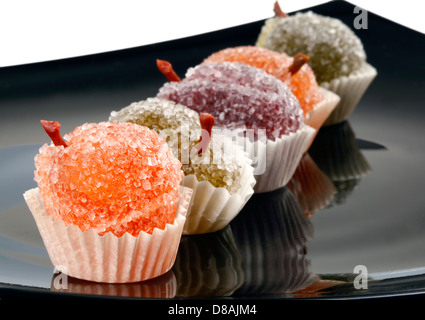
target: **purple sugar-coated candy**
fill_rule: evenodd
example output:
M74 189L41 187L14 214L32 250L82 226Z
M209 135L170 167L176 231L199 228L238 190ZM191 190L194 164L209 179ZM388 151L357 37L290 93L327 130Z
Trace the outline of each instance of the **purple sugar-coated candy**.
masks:
M212 114L216 119L216 126L234 127L234 124L242 121L247 129L266 129L267 137L273 140L281 136L297 131L304 123L303 113L298 100L292 93L285 83L262 70L248 65L232 62L221 62L201 65L189 69L183 81L166 83L159 91L157 97L170 100L184 105L198 112L206 112Z

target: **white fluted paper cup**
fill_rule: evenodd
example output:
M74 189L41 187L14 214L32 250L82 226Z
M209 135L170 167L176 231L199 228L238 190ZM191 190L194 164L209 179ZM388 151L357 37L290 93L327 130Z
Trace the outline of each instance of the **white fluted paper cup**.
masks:
M137 238L126 233L120 239L111 233L100 236L93 230L83 232L75 225L66 226L62 221L53 221L52 216L47 213L37 187L24 192L25 200L34 218L53 265L59 270L72 277L91 281L109 283L122 283L137 282L154 278L167 272L173 266L180 241L192 192L191 189L180 187L180 201L176 213L176 217L173 224L167 224L163 230L155 228L152 234L141 231Z
M308 112L305 119L305 123L316 130L316 131L307 147L307 150L313 142L315 137L316 137L317 133L334 110L340 101L340 97L336 94L319 86L319 90L323 99L320 102L316 104L312 110Z
M241 210L250 198L254 192L253 188L256 182L253 173L253 168L248 161L242 168L240 180L240 187L236 192L231 193L226 189L222 187L214 187L209 181L199 181L194 174L186 175L182 181L182 186L193 189L193 194L191 202L186 218L186 222L182 233L186 235L193 234L200 234L214 232L222 229L228 225Z
M326 126L342 122L347 119L353 112L369 86L377 75L377 70L371 65L365 62L361 69L348 76L344 76L333 80L329 82L320 83L320 86L335 93L340 97L340 101L334 110L327 119L324 124Z
M249 157L252 159L254 167L254 175L256 182L254 189L254 193L260 193L269 192L280 188L286 185L291 178L316 131L315 129L307 125L304 125L295 132L285 135L274 140L268 139L264 141L260 139L253 141L245 138L243 142Z

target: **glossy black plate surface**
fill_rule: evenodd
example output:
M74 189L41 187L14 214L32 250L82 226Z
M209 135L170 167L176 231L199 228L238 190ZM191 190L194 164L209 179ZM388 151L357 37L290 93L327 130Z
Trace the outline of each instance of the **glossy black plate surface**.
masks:
M287 298L361 298L425 293L425 169L425 133L424 124L425 78L425 36L368 12L368 29L354 30L364 43L369 63L377 68L378 75L347 122L320 130L315 142L287 187L268 194L255 195L231 224L222 231L212 234L183 237L175 265L172 270L160 278L138 284L116 285L98 284L67 278L67 289L61 288L61 274L55 274L33 219L22 197L24 191L35 186L33 179L33 158L46 138L39 125L39 119L47 118L60 121L64 133L85 122L105 121L111 111L154 95L166 79L156 70L156 58L172 61L178 74L183 75L188 67L195 65L212 52L230 46L254 44L263 21L207 34L153 45L90 56L0 69L0 236L0 296L32 294L150 298L222 297ZM352 27L355 16L352 5L344 2L331 2L311 9L316 12L339 18ZM367 282L360 275L368 277L367 288L358 286Z

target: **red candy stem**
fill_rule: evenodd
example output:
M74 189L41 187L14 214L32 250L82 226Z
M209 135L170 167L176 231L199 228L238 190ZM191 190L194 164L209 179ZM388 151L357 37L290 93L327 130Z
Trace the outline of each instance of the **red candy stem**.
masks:
M179 76L174 71L171 63L167 61L157 59L156 62L157 62L157 66L161 73L165 75L169 81L176 82L180 82L181 80Z
M209 144L211 137L212 128L215 122L215 118L210 114L206 113L201 113L200 116L200 122L202 130L201 136L199 141L197 145L197 149L198 155L202 153L202 152L206 150Z
M309 57L307 55L303 54L298 54L293 57L293 62L290 67L289 65L288 71L291 73L291 76L295 74L300 70L303 65L309 61Z
M41 123L44 129L51 139L55 146L62 146L66 147L68 146L61 136L60 133L60 129L61 125L56 121L51 121L41 120Z
M279 4L277 0L274 4L274 12L276 17L288 17L288 13L287 15L286 13L281 10L283 9L281 9Z

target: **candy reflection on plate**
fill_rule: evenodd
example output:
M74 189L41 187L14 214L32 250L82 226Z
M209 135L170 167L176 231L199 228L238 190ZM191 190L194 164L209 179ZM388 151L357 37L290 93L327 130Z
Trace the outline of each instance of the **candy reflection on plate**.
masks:
M302 298L310 298L324 296L329 292L335 289L333 288L342 285L347 283L341 280L328 279L325 277L318 276L316 280L308 286L300 290L293 292L292 296ZM353 284L350 285L354 288Z
M357 147L355 134L350 126L349 122L345 121L342 123L322 128L319 132L314 142L310 148L309 153L316 164L329 178L334 184L337 190L336 194L330 205L338 205L344 203L346 199L357 186L360 182L362 178L371 172L371 168L369 164L358 146Z
M131 283L102 283L78 279L59 272L54 274L51 281L50 291L55 292L90 295L98 295L124 297L151 298L172 298L176 296L177 284L176 279L174 274L171 270L160 276L146 281Z
M178 287L176 297L212 297L231 296L235 290L241 286L244 280L244 276L241 264L241 256L236 246L230 225L221 230L213 233L199 235L183 236L179 248L175 263L172 269L176 277Z
M332 182L319 168L308 153L305 153L292 178L287 185L288 189L295 195L304 211L306 215L310 217L317 211L327 207L332 200L336 193L336 188Z
M314 282L317 276L310 271L310 261L307 256L307 243L313 236L313 226L311 222L306 216L293 194L285 187L269 193L254 195L250 200L249 204L231 224L234 237L242 258L242 266L245 277L243 285L235 292L235 296L247 296L257 294L287 294L303 288Z

